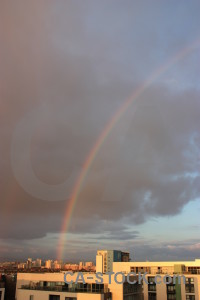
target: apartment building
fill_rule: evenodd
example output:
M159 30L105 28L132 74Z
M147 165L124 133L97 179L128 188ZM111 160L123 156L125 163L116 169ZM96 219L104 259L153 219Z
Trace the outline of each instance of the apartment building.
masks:
M147 283L143 281L144 300L200 300L200 259L197 259L193 261L149 262L113 262L113 272L122 272L125 274L132 272L132 274L146 274L145 276ZM179 278L177 277L179 274Z
M68 273L72 282L66 282L65 279L66 272L52 273L18 273L17 277L16 300L200 300L200 258L193 261L142 262L129 261L129 254L125 252L125 261L122 261L122 252L117 250L99 250L96 257L97 273L81 273L83 277L77 277L79 273ZM101 283L97 277L98 272L103 273ZM111 274L104 274L107 272L114 272ZM124 278L121 283L119 278ZM120 276L116 277L117 273ZM118 283L115 279L118 278Z
M129 253L127 252L123 252L119 250L99 250L97 251L96 260L96 272L106 273L107 272L112 272L113 268L113 262L128 262L129 260Z
M121 284L116 283L113 276L110 279L108 275L102 275L102 283L97 283L97 278L95 273L82 273L83 278L77 278L79 273L68 274L70 283L66 283L64 276L66 272L61 272L59 273L18 273L17 277L16 300L143 300L143 293L142 286L138 284L129 284L125 276L125 281ZM136 280L138 276L133 276L131 280Z

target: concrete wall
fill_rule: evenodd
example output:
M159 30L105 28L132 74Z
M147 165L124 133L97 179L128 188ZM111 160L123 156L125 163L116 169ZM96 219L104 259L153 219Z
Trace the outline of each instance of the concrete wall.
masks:
M96 272L100 272L103 273L103 256L101 255L96 255Z

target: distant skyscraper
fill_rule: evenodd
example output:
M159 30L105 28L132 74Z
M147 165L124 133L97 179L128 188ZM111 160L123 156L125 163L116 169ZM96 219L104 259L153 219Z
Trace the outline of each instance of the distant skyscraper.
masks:
M27 268L30 269L31 269L32 265L32 258L28 258L27 263Z
M51 260L47 260L45 263L45 268L50 269L52 268L52 261Z
M86 265L85 264L84 262L79 262L79 267L82 268Z
M35 264L36 267L41 267L41 259L36 259Z

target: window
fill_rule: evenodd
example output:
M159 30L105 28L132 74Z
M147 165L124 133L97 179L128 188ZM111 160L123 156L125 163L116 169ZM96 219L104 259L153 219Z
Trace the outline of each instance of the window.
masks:
M195 292L194 289L194 284L185 284L185 289L186 293L194 293Z
M65 300L77 300L77 298L75 297L65 297Z
M157 293L151 293L149 292L148 296L148 300L156 300L157 299L156 294Z
M168 294L167 296L167 300L176 300L176 295L174 294Z
M200 267L188 267L188 272L192 274L200 274Z
M156 285L154 284L152 285L148 285L148 290L151 291L156 291Z
M167 300L176 300L176 286L173 284L168 284L170 285L166 285L167 291Z
M167 285L167 292L175 292L176 290L176 289L175 285Z
M60 300L60 296L58 295L49 295L49 300Z
M186 280L185 289L186 293L194 293L195 292L194 285L194 278L190 277L187 277ZM190 299L189 297L188 299ZM192 297L191 299L193 299Z
M30 295L30 300L34 300L34 296L32 295Z
M148 277L148 283L152 285L153 284L155 284L155 277Z
M186 300L195 300L195 296L193 295L186 295Z
M194 284L194 278L190 277L192 278L188 277L186 279L186 283L189 284Z
M138 293L139 292L141 287L139 286L141 285L135 284L129 284L128 282L124 282L123 285L123 294L126 295L134 293Z

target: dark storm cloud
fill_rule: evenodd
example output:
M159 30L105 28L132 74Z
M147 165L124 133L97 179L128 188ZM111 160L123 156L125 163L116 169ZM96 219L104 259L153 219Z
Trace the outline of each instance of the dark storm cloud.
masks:
M9 216L9 222L8 220L8 216L1 216L1 220L0 235L2 239L15 240L28 240L41 238L46 236L47 232L59 232L61 224L60 216L55 214L48 213L48 216L44 214L45 215L36 214L38 215L32 215L27 212L26 211L26 215L22 214L16 214L13 216Z
M0 8L1 24L0 28L1 54L0 150L0 237L4 239L35 239L44 237L49 233L59 233L72 186L66 190L66 201L47 202L27 193L22 189L14 176L10 160L12 136L17 125L23 117L45 105L46 109L43 118L39 120L32 138L30 155L33 171L40 180L50 185L59 184L80 170L86 157L106 124L113 114L134 91L151 73L176 53L183 49L199 37L199 32L198 1L194 1L189 8L187 2L171 6L162 2L151 5L142 1L135 4L131 1L57 1L16 1L1 1ZM152 86L141 94L119 121L102 146L86 178L78 199L69 231L73 234L97 234L99 239L124 240L134 239L140 234L134 230L130 233L126 227L143 223L155 216L166 216L179 214L186 203L199 198L200 136L199 66L196 62L198 55L197 51L193 51L168 70L166 74L156 79ZM189 11L194 12L192 22L186 17Z
M156 215L173 215L178 213L186 203L199 197L199 135L198 131L199 125L199 112L200 106L198 94L192 92L185 95L182 93L173 96L173 101L165 89L156 90L150 89L145 97L139 101L143 104L138 104L138 108L123 138L123 143L121 143L121 136L118 135L120 124L103 146L91 172L88 176L87 182L79 198L77 208L82 215L86 216L96 210L96 214L109 219L116 219L123 216L131 216L133 223L142 223L151 216ZM101 162L100 170L95 168L99 159ZM83 209L87 202L87 209ZM128 115L125 120L120 122L126 122ZM152 108L147 106L152 104Z
M139 232L135 230L130 230L127 225L124 224L124 220L120 220L117 222L109 220L104 220L95 218L91 218L90 220L85 219L81 219L79 218L78 220L74 219L71 223L71 228L70 233L78 235L78 237L88 239L86 240L94 239L96 239L95 238L99 240L103 239L114 240L125 240L134 239L134 238L139 236Z

